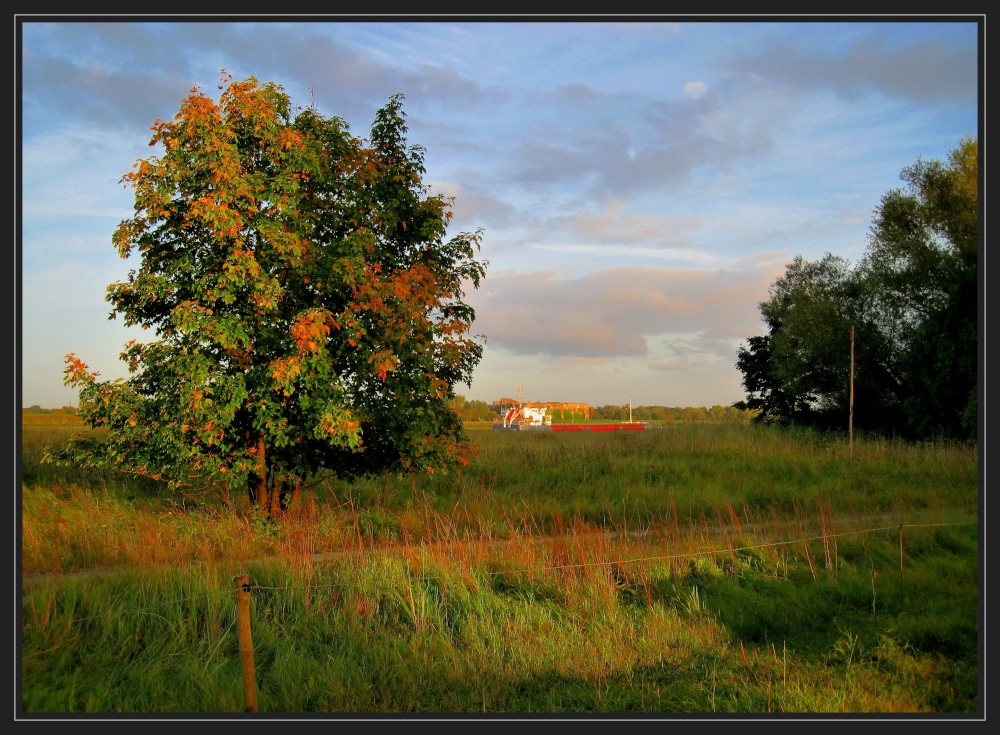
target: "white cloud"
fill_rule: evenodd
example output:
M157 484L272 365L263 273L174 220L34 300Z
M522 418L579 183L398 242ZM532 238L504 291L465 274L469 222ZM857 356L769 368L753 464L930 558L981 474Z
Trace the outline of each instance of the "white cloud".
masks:
M634 267L606 268L575 277L561 277L554 271L506 271L489 276L482 290L469 294L468 301L478 310L475 331L486 334L490 347L517 355L548 355L556 357L598 358L652 355L648 338L658 335L692 334L703 352L721 355L732 362L738 340L759 332L758 302L765 297L775 271L768 264L737 271Z
M693 81L685 84L682 91L683 96L688 99L697 99L703 96L707 91L707 85L701 81Z

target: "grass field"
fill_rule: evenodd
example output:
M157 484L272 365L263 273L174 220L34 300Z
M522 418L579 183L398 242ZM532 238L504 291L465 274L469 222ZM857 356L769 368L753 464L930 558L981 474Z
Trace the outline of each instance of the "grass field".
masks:
M471 468L441 477L322 481L307 490L302 506L276 522L260 518L243 498L171 493L154 482L40 464L41 453L81 427L24 423L22 429L21 548L22 595L21 704L23 713L238 713L245 703L236 620L236 574L249 574L256 687L261 713L642 713L650 717L706 713L975 713L980 710L978 452L975 447L856 438L852 449L843 437L740 425L685 425L618 434L513 434L469 428L479 453Z

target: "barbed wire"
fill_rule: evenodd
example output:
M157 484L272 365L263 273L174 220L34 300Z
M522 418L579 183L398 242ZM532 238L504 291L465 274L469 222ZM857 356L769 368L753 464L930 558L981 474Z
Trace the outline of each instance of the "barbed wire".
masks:
M510 569L480 569L476 573L489 577L513 575L525 575L539 572L600 567L617 567L646 562L667 562L698 557L728 555L762 549L835 539L841 537L875 533L892 530L968 525L973 525L975 521L915 524L895 524L866 529L852 530L794 539L737 546L728 546L688 551L674 554L644 556L624 559L539 565ZM118 614L140 614L157 615L166 606L231 595L239 591L242 587L234 583L233 587L199 595L179 597L164 601L153 607L118 610ZM298 589L318 590L344 588L357 585L357 581L322 584L270 586L250 583L249 590L269 590L274 591ZM421 582L447 579L447 575L442 574L436 575L420 574L413 577ZM77 622L106 618L106 615L95 615L73 619ZM392 589L387 584L383 589ZM560 537L549 537L551 541Z
M618 566L640 562L659 561L669 561L700 556L721 555L778 546L783 546L837 538L843 536L865 534L888 530L897 530L901 528L920 528L938 526L973 525L974 521L962 522L922 524L897 524L875 528L827 534L806 538L736 547L727 547L687 552L679 554L646 556L630 559L587 562L579 562L570 564L542 565L510 570L483 570L479 572L488 576L519 574L566 569L611 566ZM326 585L308 585L312 590L352 586L355 583L343 582ZM250 589L271 590L293 589L292 585L277 587L251 584ZM419 580L424 581L447 579L446 575L420 575Z

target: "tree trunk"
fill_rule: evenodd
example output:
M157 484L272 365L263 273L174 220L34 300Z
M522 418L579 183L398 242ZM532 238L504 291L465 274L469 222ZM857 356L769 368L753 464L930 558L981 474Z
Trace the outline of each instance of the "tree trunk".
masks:
M270 499L268 512L271 518L277 518L282 514L283 506L281 499L283 495L283 483L279 483L272 475L270 485Z
M248 433L248 442L254 447L257 464L256 472L249 473L247 479L248 496L251 504L255 506L264 514L271 518L277 518L290 508L298 506L301 500L301 481L278 480L274 473L268 469L265 440L262 434L252 435Z
M247 496L249 501L252 506L256 506L257 496L257 477L256 473L248 473L247 478Z
M256 505L264 514L268 513L270 505L269 500L267 469L265 453L265 441L262 434L257 434L255 442L257 465L257 472L248 474L248 492L251 503Z
M280 499L281 510L286 511L292 508L296 508L300 506L301 498L301 481L295 481L293 485L292 482L286 480L281 484Z

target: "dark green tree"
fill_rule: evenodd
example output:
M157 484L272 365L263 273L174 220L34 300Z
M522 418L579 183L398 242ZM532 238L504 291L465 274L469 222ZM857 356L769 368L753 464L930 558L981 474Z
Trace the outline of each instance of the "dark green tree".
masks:
M66 356L66 384L79 388L80 412L91 426L109 429L107 441L77 439L50 459L117 469L167 481L176 486L198 483L230 489L243 488L265 514L279 513L307 479L326 473L348 476L389 471L434 473L467 462L470 449L452 402L456 383L468 382L482 355L481 341L469 334L476 314L463 300L465 287L478 288L487 264L475 259L480 233L446 237L450 202L432 194L422 182L424 149L406 144L402 95L395 95L377 112L368 140L353 136L342 119L322 116L312 107L296 110L280 86L250 78L240 82L223 72L218 103L195 87L171 122L155 121L151 144L162 147L162 155L138 161L122 181L135 191L135 215L121 223L113 237L122 258L139 255L140 265L108 288L111 316L155 332L154 342L130 342L122 353L130 378L103 382L75 355Z
M746 344L741 344L737 352L736 368L742 373L742 386L748 397L733 404L737 409L755 412L755 422L785 425L804 422L811 411L815 398L809 394L795 394L789 391L776 373L772 345L772 334L748 337Z
M878 207L865 257L855 266L831 253L814 263L797 257L770 289L769 299L759 305L769 334L751 338L736 353L748 398L739 406L760 411L758 420L846 428L850 409L850 333L854 331L854 424L857 428L916 437L944 436L975 437L977 417L978 307L978 144L968 137L950 154L948 163L919 161L901 172L909 187L888 192Z
M843 379L847 372L842 369L849 361L849 353L843 349L850 344L843 301L850 276L849 263L828 253L821 261L811 262L797 256L786 268L786 273L771 286L768 299L758 305L769 331L767 335L749 338L748 345L738 349L736 366L743 374L743 385L748 395L745 407L759 411L758 420L770 423L791 424L813 424L834 412L850 390Z
M978 427L979 309L978 260L979 256L978 139L966 136L949 155L947 162L919 160L900 173L906 187L892 190L882 198L872 226L869 247L862 265L872 289L874 308L886 317L899 348L901 381L906 387L903 402L909 431L921 437L938 436L975 439Z

